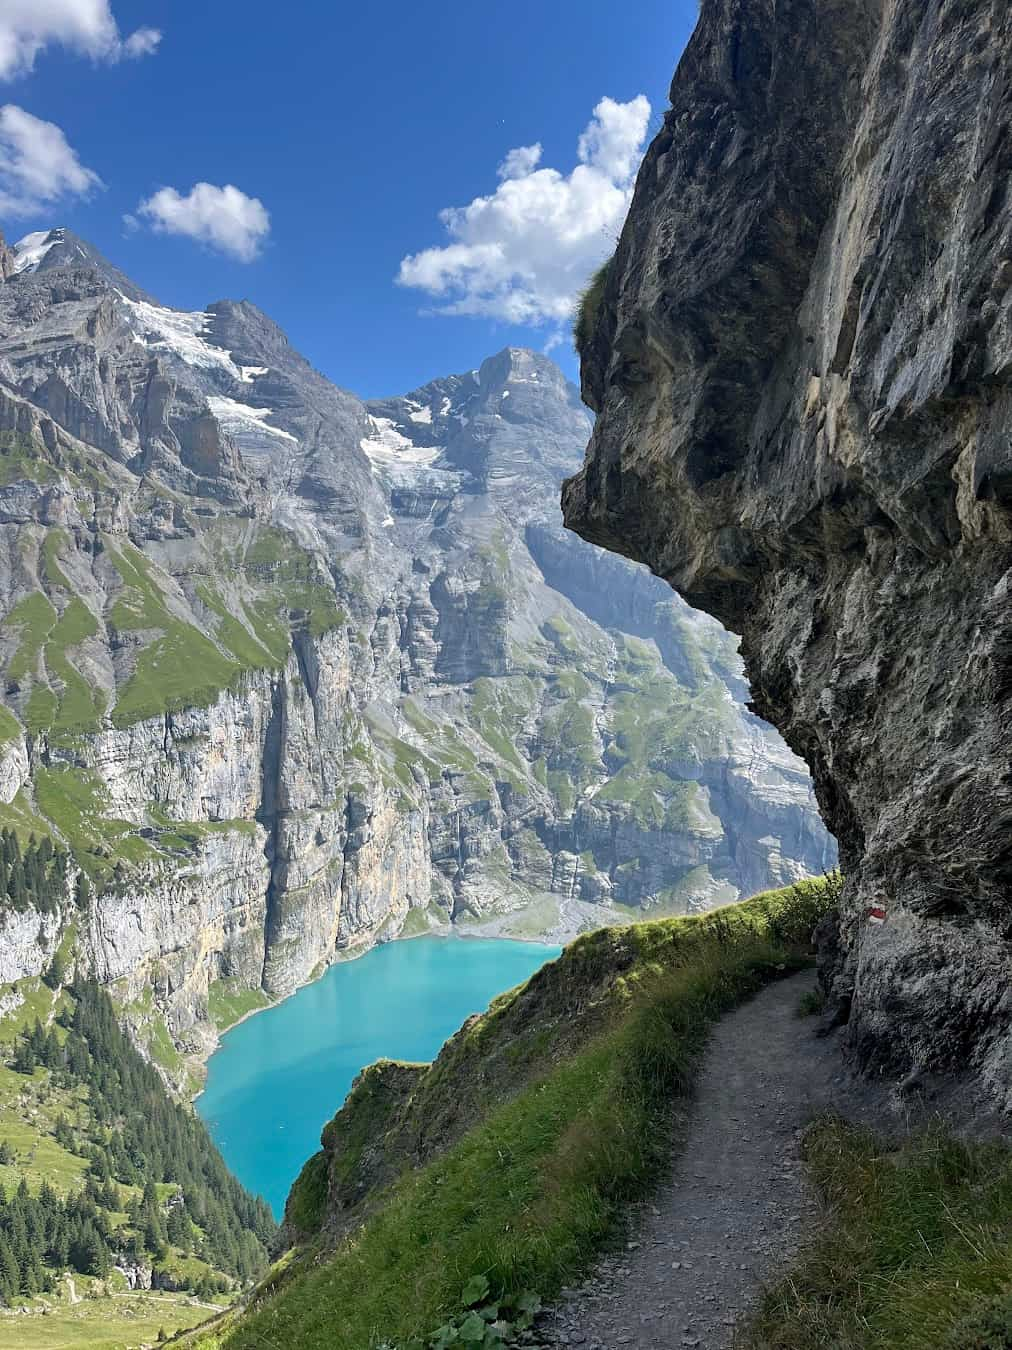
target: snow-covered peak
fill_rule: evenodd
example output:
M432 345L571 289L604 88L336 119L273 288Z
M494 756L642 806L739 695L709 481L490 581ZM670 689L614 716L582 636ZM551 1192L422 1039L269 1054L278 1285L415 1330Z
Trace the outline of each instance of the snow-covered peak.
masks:
M51 248L63 242L64 232L62 228L49 230L35 231L26 235L13 246L14 260L14 270L16 274L34 272Z

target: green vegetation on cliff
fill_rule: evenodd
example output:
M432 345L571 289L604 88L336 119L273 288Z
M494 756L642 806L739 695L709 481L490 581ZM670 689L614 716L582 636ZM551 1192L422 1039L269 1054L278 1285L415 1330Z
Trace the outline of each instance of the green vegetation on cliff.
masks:
M643 1193L670 1157L673 1104L689 1093L710 1024L732 1005L805 958L810 930L830 899L831 886L810 882L704 918L650 923L581 937L558 959L456 1034L430 1069L381 1065L362 1076L293 1193L287 1222L307 1235L310 1250L268 1280L247 1313L205 1333L199 1344L245 1350L268 1343L296 1350L357 1350L384 1341L411 1347L460 1308L460 1291L473 1275L488 1278L493 1299L513 1302L532 1289L548 1297L581 1272L613 1230L629 1200ZM350 1233L328 1253L318 1248L326 1233Z
M241 667L237 661L224 655L210 638L193 625L177 618L169 611L163 593L156 584L150 562L133 546L124 546L118 551L110 548L109 553L126 586L113 608L109 619L113 628L122 632L160 630L161 635L140 648L132 676L120 692L112 715L115 726L124 727L145 717L208 704L233 683Z
M609 259L599 267L579 297L573 328L574 345L578 353L582 354L591 339L603 301L608 278L613 259Z

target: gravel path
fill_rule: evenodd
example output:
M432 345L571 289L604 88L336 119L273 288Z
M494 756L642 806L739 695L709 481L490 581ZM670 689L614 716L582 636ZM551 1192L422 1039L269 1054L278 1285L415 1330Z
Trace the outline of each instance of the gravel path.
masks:
M622 1252L606 1256L583 1287L568 1292L538 1331L545 1346L581 1346L588 1350L727 1349L740 1314L782 1270L818 1218L818 1204L805 1183L799 1148L802 1131L813 1115L844 1098L846 1083L834 1038L816 1039L814 1019L795 1016L800 995L815 984L811 971L775 983L718 1023L711 1038L686 1129L677 1145L676 1171L643 1209L641 1222Z

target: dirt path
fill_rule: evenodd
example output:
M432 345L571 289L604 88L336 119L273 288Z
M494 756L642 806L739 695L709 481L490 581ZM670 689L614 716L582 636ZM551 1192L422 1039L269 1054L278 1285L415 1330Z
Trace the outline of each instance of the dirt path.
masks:
M709 1046L674 1174L656 1194L623 1252L604 1258L585 1285L568 1293L540 1332L545 1346L581 1346L588 1350L727 1349L742 1312L779 1273L817 1219L818 1204L805 1183L799 1148L801 1133L813 1115L845 1097L846 1082L836 1041L816 1039L813 1020L795 1016L800 995L815 984L810 971L772 985L717 1024Z

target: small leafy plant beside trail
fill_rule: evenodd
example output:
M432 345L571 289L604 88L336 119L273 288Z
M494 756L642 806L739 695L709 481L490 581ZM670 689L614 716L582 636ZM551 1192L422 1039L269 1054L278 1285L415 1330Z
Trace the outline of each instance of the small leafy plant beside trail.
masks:
M450 1317L428 1337L411 1339L404 1350L496 1350L528 1341L535 1317L541 1306L539 1295L527 1291L507 1302L489 1302L490 1286L486 1277L479 1275L470 1278L461 1295L461 1310ZM388 1343L377 1350L397 1350Z

